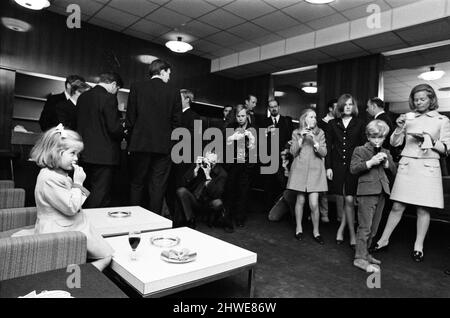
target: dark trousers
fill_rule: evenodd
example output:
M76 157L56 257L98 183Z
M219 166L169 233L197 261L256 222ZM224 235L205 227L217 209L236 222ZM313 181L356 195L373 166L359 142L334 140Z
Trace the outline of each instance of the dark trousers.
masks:
M249 193L251 181L253 173L253 166L246 163L235 163L231 165L228 174L226 189L227 200L227 206L232 218L238 221L243 221L246 219L247 211L247 203L249 199Z
M175 214L176 191L179 188L185 186L184 176L190 168L192 164L186 163L181 163L179 164L172 164L168 182L168 184L165 196L166 203L171 215L173 221L174 220Z
M130 171L130 204L142 206L143 194L146 183L148 187L149 201L148 205L143 205L151 211L158 214L161 214L163 200L166 190L172 162L169 154L164 154L137 152L132 152L129 157Z
M277 198L281 195L285 187L285 184L283 184L283 177L280 177L280 171L276 172L278 173L272 174L268 174L263 176L263 180L264 198L264 203L266 211L269 211L276 202Z
M378 195L357 196L358 204L358 225L356 237L356 246L355 259L363 259L367 260L368 254L368 249L371 245L372 241L376 234L378 229L384 207L386 194L382 193Z
M101 165L85 163L81 163L84 169L87 177L86 182L86 187L90 192L90 194L83 206L85 208L97 208L106 207L110 206L111 202L111 194L114 166L106 165Z
M223 205L222 200L218 199L203 202L199 200L193 195L191 191L184 187L179 187L176 191L177 198L180 206L175 209L176 213L175 212L174 222L178 225L186 221L190 221L196 216L196 212L205 211L210 212L210 216L214 216L223 209Z
M295 204L297 196L297 192L292 190L286 189L283 194L276 202L269 212L268 217L269 221L280 221L285 214L289 214L294 215Z

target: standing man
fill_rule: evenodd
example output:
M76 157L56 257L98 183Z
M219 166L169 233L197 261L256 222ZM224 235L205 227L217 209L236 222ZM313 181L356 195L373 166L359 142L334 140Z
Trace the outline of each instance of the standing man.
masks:
M229 124L232 119L231 117L233 116L233 106L229 105L226 105L223 110L223 115L222 124L220 128L222 129L226 128L228 124Z
M276 200L285 188L286 184L284 182L284 169L281 164L282 163L281 152L285 147L285 146L291 139L293 129L292 120L290 117L280 115L280 107L277 100L271 98L268 102L268 108L270 113L269 117L264 118L262 125L266 130L268 153L270 157L272 152L276 152L279 157L279 161L280 165L276 174L269 174L264 176L265 206L266 210L270 211ZM275 136L275 130L278 129L278 135L279 137L278 146L275 150L271 148L271 142L272 136Z
M383 120L389 127L389 132L383 143L383 147L387 149L391 149L390 140L390 136L392 135L393 131L395 128L389 115L385 112L384 108L385 108L384 102L379 98L377 97L373 97L368 100L367 105L367 109L366 109L368 114L375 119Z
M255 95L250 94L246 97L245 101L245 105L248 110L248 114L249 122L252 126L256 128L257 127L256 122L255 114L254 112L254 108L255 108L257 103L257 99Z
M56 95L51 94L45 103L39 119L39 124L43 132L49 129L58 125L59 123L57 117L56 106L59 102L68 101L71 96L71 88L73 83L77 81L85 83L85 79L78 75L70 75L66 78L65 85L65 91L59 94L54 94Z
M325 117L318 121L317 126L324 131L326 135L328 127L328 122L334 118L334 111L337 105L337 99L331 99L327 104L327 109L328 111ZM319 209L322 222L326 223L330 223L329 216L329 206L328 199L330 195L324 192L319 193ZM342 218L338 214L337 219L339 220ZM336 204L340 204L340 202L336 202ZM328 184L329 182L328 178L327 180Z
M158 59L152 62L149 67L151 79L135 83L131 87L128 101L126 125L131 137L128 151L130 152L130 201L132 205L142 205L142 200L144 185L148 184L149 201L148 208L153 212L161 214L162 206L172 162L170 156L172 144L171 137L172 130L180 126L181 104L180 91L173 88L168 84L171 73L171 66L165 61Z
M84 149L81 155L82 164L86 172L88 187L92 191L84 206L87 208L97 208L110 206L111 200L111 190L114 168L120 164L120 144L124 134L124 130L120 121L120 117L116 95L119 89L123 84L120 76L116 73L109 72L101 74L99 82L95 87L85 92L78 98L77 105L77 121L78 131L82 137L84 144Z

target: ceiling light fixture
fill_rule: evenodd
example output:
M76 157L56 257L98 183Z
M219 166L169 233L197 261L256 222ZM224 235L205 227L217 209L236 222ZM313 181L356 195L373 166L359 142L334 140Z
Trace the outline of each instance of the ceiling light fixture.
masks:
M286 93L282 91L274 91L274 97L282 97L286 95Z
M11 18L3 17L1 19L2 24L7 28L14 31L19 32L26 32L30 30L31 29L31 25L21 20Z
M439 79L443 77L445 73L445 72L441 70L436 72L435 67L430 67L430 71L425 72L419 75L418 78L428 81L431 81Z
M34 10L41 10L50 6L50 2L47 0L15 0L15 2L24 7Z
M297 68L281 71L272 73L271 75L282 75L294 73L298 72L302 72L310 70L317 69L317 65L310 65L312 66L308 66Z
M312 94L317 93L317 87L316 87L314 82L310 82L308 83L304 83L304 85L306 84L307 86L302 87L302 89L305 93Z
M313 4L326 4L336 1L334 0L306 0L306 2Z
M151 55L141 54L143 55L139 55L136 57L139 62L146 64L150 64L155 60L159 58Z
M192 45L188 44L190 43L183 42L181 37L177 37L177 40L175 41L168 41L165 45L172 51L178 53L184 53L193 49Z

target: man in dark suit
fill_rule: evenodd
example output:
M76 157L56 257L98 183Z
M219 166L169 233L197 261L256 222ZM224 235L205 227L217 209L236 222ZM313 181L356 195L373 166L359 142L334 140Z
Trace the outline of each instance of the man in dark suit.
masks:
M195 228L196 224L196 213L202 210L208 212L208 222L211 226L214 220L220 215L223 209L223 195L227 177L227 173L221 165L217 163L217 155L213 153L208 153L204 158L200 157L197 163L192 165L185 175L185 187L181 187L177 189L177 196L179 204L175 216L176 225L180 225L184 223L191 227Z
M194 138L201 137L201 127L195 132L195 120L201 120L201 118L195 111L190 108L191 103L194 99L194 94L189 89L180 89L182 107L181 122L181 127L188 129L191 137L191 145L190 149L191 153L189 162L183 162L176 164L172 162L172 168L170 174L166 195L166 203L172 214L174 210L175 194L177 188L184 186L184 176L194 161Z
M383 144L383 147L390 150L391 149L390 142L390 136L392 135L393 131L395 128L391 119L388 113L386 112L385 111L385 107L384 103L381 99L377 97L373 97L368 100L367 105L367 113L372 117L374 118L371 119L376 119L383 120L388 126L390 130Z
M73 130L77 130L77 110L76 106L79 96L86 91L90 89L90 86L84 82L77 80L72 83L70 90L70 97L68 100L64 100L57 103L55 108L56 114L57 123L61 123L65 128Z
M248 120L251 125L256 128L258 123L254 112L254 108L256 108L257 103L257 99L255 95L251 94L248 94L245 100L245 105L248 110Z
M274 174L269 174L264 176L265 204L267 211L271 209L277 198L281 194L285 187L284 181L284 170L282 166L281 152L287 143L291 140L293 128L292 119L289 117L280 115L280 107L277 100L273 99L269 99L268 104L268 108L271 116L264 118L262 125L266 130L267 139L266 139L269 155L273 152L278 153L280 166L279 164L278 172ZM279 141L276 149L271 149L271 140L274 135L276 130L278 130Z
M43 132L49 129L58 125L59 123L57 119L56 109L56 105L60 102L69 100L71 96L70 91L71 93L71 86L73 82L77 81L85 82L84 78L78 75L70 75L66 78L65 85L65 91L59 94L54 94L56 95L51 94L45 103L39 119L39 124Z
M149 201L147 207L153 212L161 214L163 200L166 190L172 162L170 156L172 145L171 136L172 130L180 126L181 114L181 104L180 91L168 85L171 73L171 67L167 62L157 59L150 64L150 71L151 79L136 83L131 86L128 101L126 125L130 135L130 141L128 150L130 154L130 201L132 205L142 205L142 200L144 184L148 183Z
M87 183L91 193L84 206L87 208L96 208L109 206L111 202L111 188L114 169L120 162L120 143L124 135L124 130L121 123L116 94L122 85L122 81L119 75L115 73L104 73L100 75L99 84L94 87L80 96L77 102L77 121L78 131L83 138L84 148L80 159L87 175Z

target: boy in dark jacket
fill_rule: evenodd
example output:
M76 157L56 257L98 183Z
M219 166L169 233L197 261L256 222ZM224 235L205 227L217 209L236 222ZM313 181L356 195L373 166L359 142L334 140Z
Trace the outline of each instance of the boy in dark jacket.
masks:
M376 234L381 218L386 198L390 193L389 179L386 173L386 169L394 175L396 172L396 168L389 150L382 148L382 144L389 132L389 127L384 121L378 120L373 120L366 126L366 133L368 140L363 146L356 147L351 158L350 172L359 176L357 189L358 211L358 219L359 223L357 231L357 236L355 257L353 265L368 272L380 271L378 265L382 263L370 255L368 249L372 240Z

